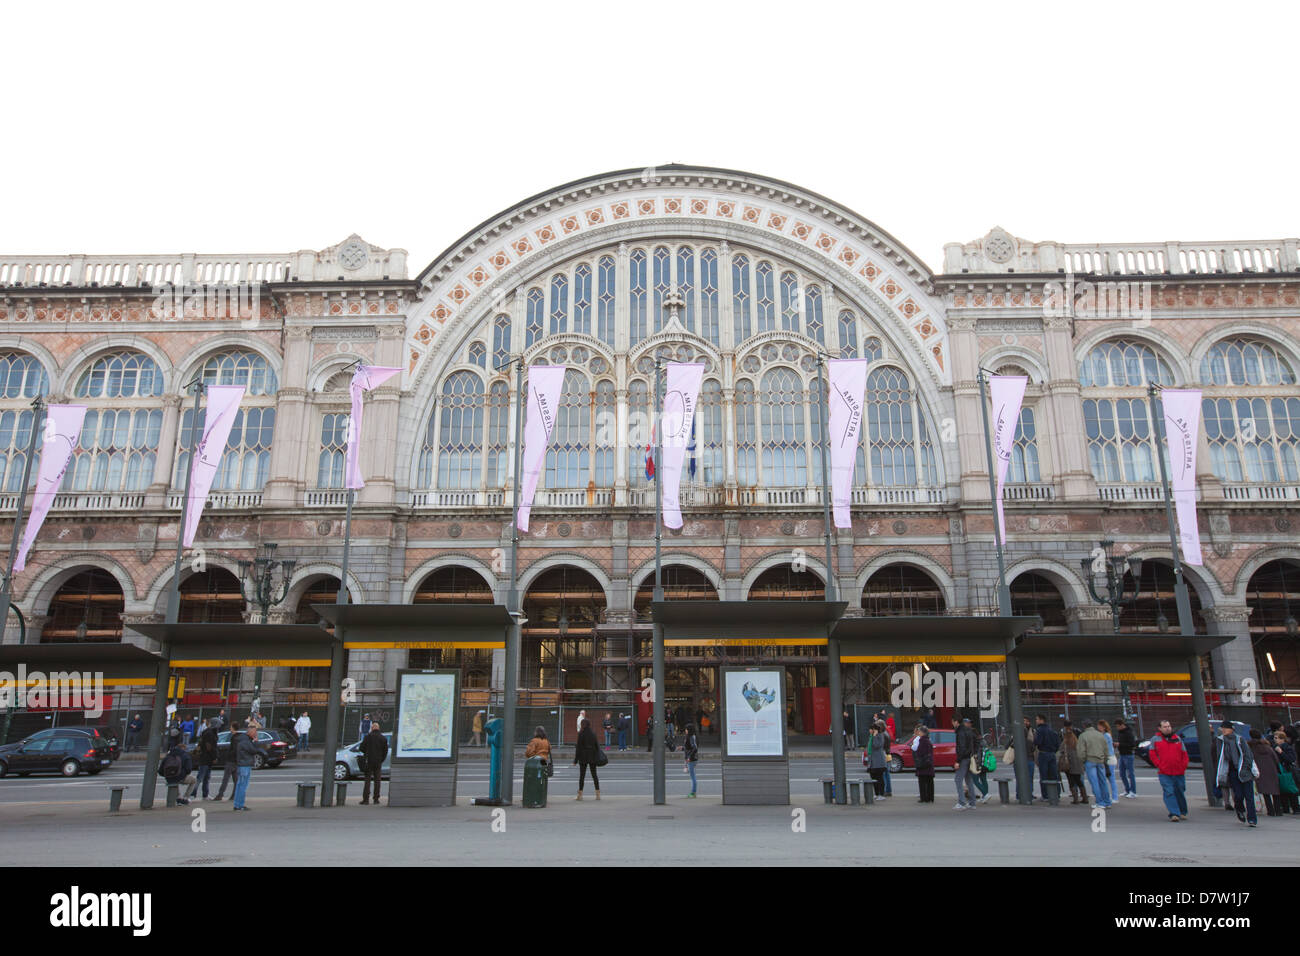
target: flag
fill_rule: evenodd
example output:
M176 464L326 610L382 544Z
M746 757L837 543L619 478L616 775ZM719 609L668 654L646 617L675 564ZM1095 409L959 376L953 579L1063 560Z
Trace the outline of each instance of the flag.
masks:
M996 488L994 504L1000 537L1002 541L1006 540L1002 490L1013 448L1025 391L1029 379L1025 376L1003 376L995 375L990 377L990 389L993 411L993 440L996 459Z
M1195 501L1196 453L1199 434L1202 392L1198 389L1166 389L1161 390L1165 434L1171 468L1170 482L1179 530L1179 537L1184 561L1188 564L1201 566L1202 560Z
M668 363L666 367L666 388L661 420L661 429L663 433L663 479L662 492L664 525L674 529L682 527L680 508L680 481L684 456L692 434L695 414L705 366L701 363Z
M696 442L694 430L692 430L690 442L686 449L689 454L689 461L688 470L690 478L693 480L696 473Z
M555 421L555 416L562 392L566 366L535 365L528 368L528 399L523 450L523 473L520 487L521 504L516 518L518 530L527 532L531 507Z
M19 550L12 570L16 573L25 569L25 559L49 511L77 444L87 409L84 405L48 405L46 411L36 489ZM37 423L35 415L31 427L36 427ZM15 516L15 520L20 520L21 516Z
M645 447L645 459L644 464L646 480L651 482L655 477L655 472L653 452L654 430L652 426L650 439Z
M829 424L831 487L834 526L838 528L851 528L851 498L852 480L861 431L869 360L865 359L840 359L828 361L830 399Z
M400 368L369 366L359 364L350 382L351 406L347 437L347 446L345 472L345 487L349 489L359 489L364 487L359 460L363 407L362 392L371 391L402 370Z
M192 545L206 500L225 452L226 445L245 390L243 386L209 386L207 407L201 439L191 455L188 506L182 544L185 548ZM197 421L193 425L197 430Z

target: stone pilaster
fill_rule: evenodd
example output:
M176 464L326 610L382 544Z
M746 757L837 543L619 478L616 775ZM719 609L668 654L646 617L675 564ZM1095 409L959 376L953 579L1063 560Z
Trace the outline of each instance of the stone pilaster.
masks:
M1202 609L1202 612L1211 633L1235 638L1230 642L1212 651L1210 656L1216 685L1221 687L1242 689L1244 680L1252 680L1255 687L1261 686L1251 641L1249 626L1249 617L1253 609L1246 605L1221 605Z

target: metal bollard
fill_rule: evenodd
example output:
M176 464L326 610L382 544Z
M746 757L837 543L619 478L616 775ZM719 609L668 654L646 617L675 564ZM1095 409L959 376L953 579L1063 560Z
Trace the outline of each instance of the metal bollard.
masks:
M310 807L314 806L315 784L299 782L297 786L297 807Z
M998 780L999 797L1000 803L1005 805L1010 803L1010 798L1009 781L1005 780Z
M110 786L110 803L109 812L119 812L123 797L123 793L126 788L125 785Z
M1041 781L1042 786L1046 794L1049 805L1055 806L1059 804L1060 797L1061 783L1060 779L1046 779Z
M850 804L856 806L860 804L860 781L848 781Z
M833 791L834 777L822 777L821 781L823 788L824 803L829 804L833 802L834 795Z
M335 806L343 806L346 800L347 786L347 781L336 781Z
M875 795L873 781L867 777L861 780L862 793L864 805L874 805Z

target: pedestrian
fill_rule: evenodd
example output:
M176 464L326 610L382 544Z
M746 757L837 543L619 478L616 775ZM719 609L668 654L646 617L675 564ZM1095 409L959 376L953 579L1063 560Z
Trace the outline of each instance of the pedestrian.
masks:
M646 740L646 751L651 753L653 746L653 736L654 720L653 715L649 715L646 720L645 730Z
M856 749L856 739L853 707L848 707L843 710L842 717L845 746L848 750Z
M1300 775L1297 770L1297 754L1294 746L1287 737L1284 730L1280 728L1273 735L1275 753L1279 761L1280 769L1279 778L1282 812L1300 819Z
M359 723L359 731L358 740L364 740L368 734L372 725L372 721L369 713L365 713L362 717Z
M1123 796L1129 799L1137 799L1137 789L1134 766L1136 743L1136 735L1123 717L1116 719L1115 730L1115 746L1117 751L1119 778L1125 789Z
M1119 792L1117 783L1118 769L1118 758L1115 750L1113 737L1110 731L1109 722L1100 718L1097 722L1097 729L1104 737L1107 747L1107 756L1105 766L1109 795L1111 800L1118 799Z
M221 708L216 718L217 722L216 727L217 731L220 732L229 728L229 721L224 708Z
M381 795L382 765L388 754L389 745L381 730L379 722L372 722L369 732L361 743L360 752L364 760L363 774L364 778L362 805L370 803L371 786L373 781L374 794L373 805L380 805Z
M1157 771L1163 799L1170 821L1176 823L1187 819L1188 809L1185 793L1185 774L1189 761L1189 755L1183 742L1173 730L1170 721L1162 720L1158 726L1159 733L1152 739L1148 754Z
M524 756L526 760L534 756L542 758L543 762L549 766L552 758L549 739L543 726L537 725L533 737L528 743Z
M1087 794L1083 783L1084 763L1078 752L1078 739L1073 730L1067 726L1060 735L1060 750L1057 755L1056 764L1065 771L1068 779L1072 804L1088 804Z
M933 728L936 726L934 713L931 708L926 707L922 712L918 721L927 728Z
M1028 802L1033 803L1033 779L1038 757L1038 753L1035 743L1035 729L1031 724L1030 718L1023 717L1023 727L1027 774L1028 778ZM1004 754L1004 763L1014 765L1014 746L1010 746ZM1018 803L1021 798L1019 781L1017 781L1016 798Z
M881 798L885 796L884 774L886 763L886 752L883 745L883 739L884 727L883 722L877 721L870 725L864 747L862 761L872 779L875 796Z
M1277 755L1270 744L1263 740L1262 731L1251 728L1248 746L1257 769L1256 788L1263 798L1267 816L1273 817L1282 816L1279 779L1280 763Z
M922 722L917 728L915 736L911 744L914 767L920 793L919 803L934 803L934 780L935 772L933 756L933 745L929 736L929 727Z
M309 734L311 727L311 720L305 709L296 723L294 728L299 736L298 749L300 753L309 752Z
M186 791L181 788L194 784L195 778L192 772L193 762L184 742L178 741L168 752L158 769L158 774L163 776L169 786L175 784L178 788L177 804L188 805L190 801L186 796Z
M252 770L257 753L265 755L265 751L257 745L258 726L254 724L248 727L245 733L232 735L231 745L236 757L237 771L237 779L235 784L233 800L235 811L247 811L246 798Z
M1047 781L1055 779L1059 786L1061 765L1058 760L1058 754L1062 747L1061 737L1051 727L1044 715L1039 714L1035 716L1034 747L1037 754L1040 780L1040 794L1043 799L1047 799Z
M617 723L617 742L619 752L626 752L628 735L630 729L631 721L627 714L620 713Z
M1107 783L1106 768L1108 753L1107 745L1104 735L1089 721L1085 721L1083 733L1078 737L1077 748L1089 784L1093 792L1093 806L1103 809L1111 807L1110 793Z
M604 735L604 744L607 749L611 744L611 737L613 733L613 722L611 714L607 711L602 721L602 727Z
M579 713L576 719L575 726L576 731L579 735L581 732L583 721L587 719L585 708L579 712Z
M1231 790L1235 803L1234 809L1238 820L1256 828L1257 820L1254 799L1254 783L1258 773L1251 751L1236 734L1232 722L1225 719L1220 723L1220 736L1214 739L1214 753L1217 770L1216 780L1227 804L1227 790Z
M191 792L197 794L201 785L202 800L210 800L210 781L212 769L218 758L218 732L216 728L217 718L212 718L200 734L198 739L197 750L197 761L198 767L195 784Z
M891 773L889 768L891 757L891 749L894 742L894 735L890 732L888 723L881 723L882 745L884 760L884 769L883 776L885 797L892 797L892 786Z
M702 706L697 706L695 714L695 726L701 730L702 733L704 725L706 714Z
M600 786L597 774L597 762L599 755L599 745L594 733L591 729L590 721L584 719L577 738L573 763L578 765L580 770L579 786L576 799L581 801L585 782L586 772L590 770L594 788L596 800L600 801Z
M886 714L884 721L887 733L891 741L895 740L897 737L896 725L893 716Z
M192 715L188 715L180 722L181 738L181 743L188 748L189 745L194 736L195 728L195 723Z
M987 803L990 798L985 761L986 744L982 737L976 733L974 744L973 764L977 769L972 771L972 778L981 795L977 803Z
M975 752L975 735L968 718L959 718L955 712L951 721L955 734L956 759L954 773L957 801L954 810L964 810L973 809L976 805L976 787L973 780L972 758Z
M141 714L137 713L134 718L128 723L127 727L125 743L125 752L133 752L137 749L139 736L143 729L144 725L142 719Z
M229 736L229 742L224 761L224 769L223 776L214 801L221 801L224 797L227 783L231 783L232 793L237 785L238 777L238 770L236 736L240 733L232 730Z
M698 742L696 736L694 724L686 724L685 735L683 745L685 768L691 778L691 790L687 797L693 798L697 797L697 785L696 764L698 760Z
M472 724L472 732L471 745L477 747L482 747L482 737L484 729L484 722L485 710L478 710L474 716Z
M665 705L664 716L666 728L666 740L671 741L674 736L675 724L675 719L673 711L671 707Z

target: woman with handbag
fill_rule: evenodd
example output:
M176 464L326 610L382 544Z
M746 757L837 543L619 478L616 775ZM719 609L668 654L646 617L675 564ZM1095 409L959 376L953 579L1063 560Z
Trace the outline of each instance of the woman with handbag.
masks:
M573 763L580 767L579 787L576 798L578 802L582 800L587 769L590 769L596 796L596 800L600 800L600 786L597 774L597 767L609 761L600 748L595 735L591 728L590 719L583 719L577 740Z
M1118 757L1109 723L1104 719L1099 719L1096 726L1105 738L1107 749L1106 773L1109 790L1112 800L1119 798L1116 783L1118 767Z
M887 757L884 745L883 722L874 722L869 729L869 735L863 753L863 765L868 771L872 779L874 795L880 798L885 797L884 774Z
M1061 749L1058 755L1058 767L1067 774L1071 797L1071 804L1088 804L1088 799L1082 778L1084 770L1083 761L1077 752L1077 738L1072 729L1066 728L1063 733Z
M685 768L691 778L691 790L687 797L695 798L697 794L696 762L698 761L698 744L694 724L687 724L685 728L685 736L683 745Z
M1263 740L1261 730L1251 729L1249 747L1259 772L1256 781L1256 790L1263 798L1267 817L1282 816L1280 793L1280 763L1277 755L1269 744Z
M914 766L920 792L919 803L934 803L934 782L935 772L933 756L933 745L929 737L929 727L921 723L916 729L916 735L911 744Z
M1274 744L1273 748L1280 766L1279 778L1280 802L1283 814L1300 815L1300 782L1297 778L1297 756L1296 751L1283 730L1279 729L1273 736Z
M550 744L543 726L536 726L533 738L529 741L524 756L526 760L534 756L542 758L548 777L553 775L553 762L551 756Z

